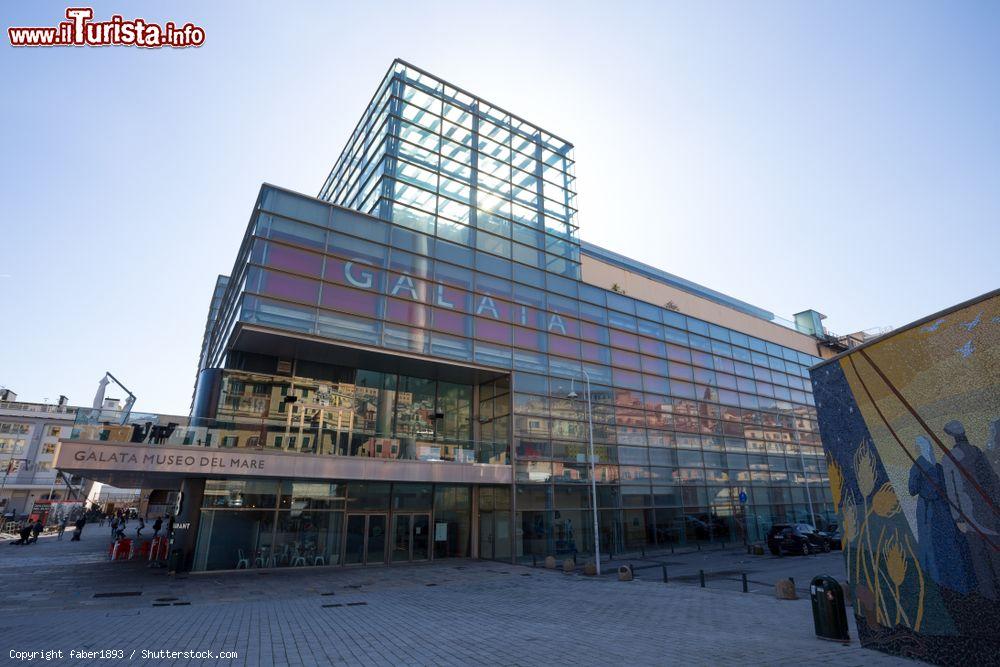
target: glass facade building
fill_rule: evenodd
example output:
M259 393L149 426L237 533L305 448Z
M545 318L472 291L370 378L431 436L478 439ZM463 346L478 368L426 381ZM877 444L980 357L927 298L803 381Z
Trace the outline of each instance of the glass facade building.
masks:
M194 566L198 568L375 562L467 555L505 560L594 553L586 378L590 379L599 534L603 554L664 548L693 541L759 540L774 521L808 521L822 525L833 509L807 368L820 360L817 339L779 324L769 312L586 243L578 239L572 144L401 60L388 71L316 198L268 185L262 187L231 275L218 281L206 327L191 427L173 434L171 442L307 456L334 471L311 479L308 471L279 479L215 478L205 482Z

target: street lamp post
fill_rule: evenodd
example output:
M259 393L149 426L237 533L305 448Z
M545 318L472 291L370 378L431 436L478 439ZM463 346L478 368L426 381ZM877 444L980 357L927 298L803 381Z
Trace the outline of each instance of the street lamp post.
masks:
M599 526L597 505L596 478L594 444L593 432L591 388L589 375L585 369L581 369L585 377L587 394L587 406L588 434L590 469L594 540L596 574L601 576L601 561L599 541ZM573 399L578 397L577 393L571 389L567 397Z

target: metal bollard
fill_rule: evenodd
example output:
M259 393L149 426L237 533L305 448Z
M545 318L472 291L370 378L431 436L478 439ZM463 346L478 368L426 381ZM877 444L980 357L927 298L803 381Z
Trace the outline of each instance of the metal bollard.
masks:
M741 574L742 584L742 592L744 593L748 593L748 582L746 573L745 572Z
M663 583L668 583L668 577L667 568L666 564L662 564L662 573Z
M645 550L644 546L645 545L641 546L641 556L644 560L645 558Z
M536 557L534 554L532 557L532 568L537 567L537 562Z
M671 542L670 549L671 554L674 554L674 544L672 543Z
M701 543L699 540L697 543L696 541L697 547L697 551L701 552Z
M705 575L704 570L699 570L699 573L700 587L705 588Z

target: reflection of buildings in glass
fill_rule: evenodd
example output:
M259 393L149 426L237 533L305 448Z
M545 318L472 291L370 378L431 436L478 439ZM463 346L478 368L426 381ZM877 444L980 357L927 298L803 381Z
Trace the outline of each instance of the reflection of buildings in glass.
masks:
M400 445L399 440L390 438L368 438L358 450L357 456L367 456L377 458L393 459L400 458Z

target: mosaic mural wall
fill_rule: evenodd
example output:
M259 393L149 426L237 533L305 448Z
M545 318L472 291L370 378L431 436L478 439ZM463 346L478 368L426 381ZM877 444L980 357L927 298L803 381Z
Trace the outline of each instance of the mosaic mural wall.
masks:
M861 642L864 646L939 664L1000 664L1000 379L1000 290L903 329L811 369L822 440L828 456L830 482L841 523L844 554Z

